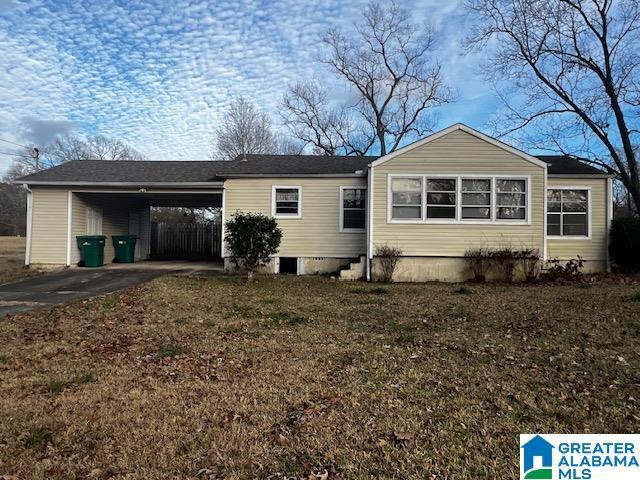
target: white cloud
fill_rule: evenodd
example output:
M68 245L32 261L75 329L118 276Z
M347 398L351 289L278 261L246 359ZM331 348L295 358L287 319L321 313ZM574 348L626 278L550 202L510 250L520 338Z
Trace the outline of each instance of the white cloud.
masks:
M12 4L0 18L0 42L3 46L0 64L0 137L40 142L57 129L63 131L72 125L80 133L99 133L120 138L154 159L206 159L212 131L232 98L242 94L276 117L278 105L289 83L314 76L321 78L339 95L345 91L315 60L318 54L319 37L331 24L347 28L358 19L367 0L350 1L244 0L146 2L124 4L110 0L65 4L56 0L35 0ZM439 53L450 81L461 90L461 96L479 99L479 105L488 105L486 88L470 75L469 59L459 57L461 28L464 18L455 2L410 0L406 2L416 22L431 21L441 33ZM463 116L469 108L450 110ZM0 14L7 1L0 0ZM29 119L30 129L25 129L25 118ZM448 114L447 121L462 121L466 118L450 119Z

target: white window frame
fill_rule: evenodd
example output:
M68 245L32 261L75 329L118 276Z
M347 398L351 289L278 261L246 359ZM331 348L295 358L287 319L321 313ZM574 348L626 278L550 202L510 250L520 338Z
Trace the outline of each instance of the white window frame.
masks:
M480 225L530 225L532 208L531 197L531 175L475 174L477 173L465 174L451 173L447 174L411 173L387 174L387 224L449 224ZM392 214L392 200L391 181L396 178L422 178L422 219L393 219ZM426 218L426 182L427 178L446 178L457 179L456 186L456 219L432 219ZM491 219L462 219L461 212L462 179L475 179L491 179ZM525 180L525 219L498 219L497 214L496 179Z
M584 185L580 186L576 185L572 186L565 185L559 186L554 186L552 185L547 187L545 194L545 206L546 214L557 214L561 215L561 235L547 235L548 222L545 217L545 235L547 239L556 240L591 240L592 234L592 199L591 186L586 186ZM548 209L548 200L547 193L552 190L580 190L587 191L587 235L562 235L562 216L566 213L558 212L550 212ZM583 214L577 212L574 214ZM566 214L571 215L571 212Z
M388 223L400 223L405 224L424 223L426 214L425 207L426 187L424 175L420 174L400 174L396 175L394 174L388 176L388 183L387 187L388 197ZM392 180L393 178L408 179L413 179L420 178L421 182L421 214L420 218L392 219L393 203ZM414 205L398 205L401 206L416 206Z
M493 196L492 200L493 204L493 217L496 222L506 222L507 224L511 224L519 222L524 222L529 223L530 213L529 214L530 206L530 183L527 178L517 176L503 175L498 175L493 177L493 181L492 188ZM502 219L498 218L498 212L499 208L522 208L518 205L498 205L498 201L497 180L525 180L525 190L524 195L525 199L525 203L524 207L525 211L525 219ZM508 194L511 192L501 192L500 193Z
M366 192L368 188L365 186L340 186L339 189L339 232L344 233L362 233L366 231L367 219L368 205ZM344 190L365 190L365 204L364 208L365 216L365 227L360 229L350 228L344 228Z
M302 186L296 185L272 185L272 217L278 219L298 219L302 218ZM276 214L276 193L277 189L298 189L298 210L297 214Z
M436 175L422 175L423 189L423 220L427 223L446 223L457 222L460 218L460 213L459 209L460 197L459 187L460 177L457 175L444 175L438 174ZM446 205L428 204L427 197L427 193L453 193L449 191L435 191L427 192L427 181L430 179L439 179L454 180L456 183L456 187L453 192L455 196L456 205ZM435 207L441 206L444 207L453 208L455 214L454 218L428 218L427 208L430 206Z
M496 216L494 209L495 205L495 177L488 175L460 175L459 200L459 218L462 223L483 223L481 224L491 223L495 220ZM463 218L463 207L480 208L486 208L486 205L463 205L462 198L463 193L487 193L485 192L463 192L462 187L462 182L465 180L489 180L490 184L490 190L489 194L490 198L489 206L489 218L484 219L480 218L471 218L467 219Z

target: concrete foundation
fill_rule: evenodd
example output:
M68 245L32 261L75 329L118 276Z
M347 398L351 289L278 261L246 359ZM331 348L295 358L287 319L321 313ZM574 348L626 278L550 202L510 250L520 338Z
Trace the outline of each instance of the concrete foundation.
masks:
M431 281L452 282L461 282L473 279L473 274L464 258L456 257L402 257L399 261L393 277L393 282L427 282ZM582 269L582 273L593 273L606 271L606 263L601 261L590 261L586 260ZM487 281L505 281L499 268L493 267L487 271ZM372 266L372 277L375 281L381 274L380 262L379 258L374 258ZM515 281L525 280L521 266L517 265L514 273ZM561 260L562 265L568 260Z
M338 273L341 268L349 267L350 259L346 258L320 257L298 257L297 270L299 275L306 275L325 274ZM279 272L279 257L274 257L264 266L259 271L259 273L268 274L274 274ZM224 259L224 271L231 273L240 273L242 269L237 268L232 260L228 257Z

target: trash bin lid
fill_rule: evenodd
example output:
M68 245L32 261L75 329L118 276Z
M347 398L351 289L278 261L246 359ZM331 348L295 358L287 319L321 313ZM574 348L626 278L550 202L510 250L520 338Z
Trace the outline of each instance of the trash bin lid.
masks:
M77 236L77 239L84 240L105 240L106 238L106 236L102 235L81 235Z

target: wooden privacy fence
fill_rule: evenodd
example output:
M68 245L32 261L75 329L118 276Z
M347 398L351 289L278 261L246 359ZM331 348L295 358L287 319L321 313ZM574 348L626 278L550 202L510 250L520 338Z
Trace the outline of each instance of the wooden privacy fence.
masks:
M156 259L200 259L217 260L221 258L221 221L215 221L206 223L191 223L179 224L159 222L153 222L151 228L151 258Z

